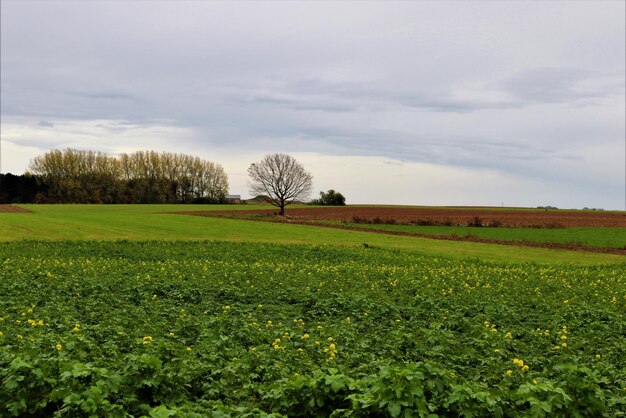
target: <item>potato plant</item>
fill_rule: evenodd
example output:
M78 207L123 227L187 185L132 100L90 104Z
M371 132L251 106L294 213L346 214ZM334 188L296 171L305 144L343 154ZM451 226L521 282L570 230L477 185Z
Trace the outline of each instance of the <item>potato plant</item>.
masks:
M225 416L414 417L457 416L624 416L626 405L626 269L621 266L574 267L562 265L498 264L419 256L406 252L369 248L210 242L30 242L4 243L0 248L0 416L221 417Z

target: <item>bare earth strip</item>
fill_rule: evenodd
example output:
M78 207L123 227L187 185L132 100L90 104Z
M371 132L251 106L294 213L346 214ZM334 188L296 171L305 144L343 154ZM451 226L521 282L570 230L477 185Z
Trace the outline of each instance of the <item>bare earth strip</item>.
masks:
M288 210L288 216L294 220L323 221L339 221L352 222L357 218L370 221L377 219L383 223L392 223L387 221L392 220L399 224L406 223L430 222L436 224L465 225L474 221L477 216L485 226L496 223L500 226L511 227L592 227L626 228L626 212L543 210L531 210L464 208L430 208L408 207L349 207L307 208L294 208ZM275 208L265 210L240 210L236 211L237 216L254 215L270 215L276 212ZM232 214L234 211L220 211L211 213Z
M32 211L16 206L9 204L0 204L0 213L32 213Z
M414 216L422 208L298 208L290 209L288 218L246 218L246 216L263 215L272 215L276 210L199 211L193 212L168 212L174 214L213 217L223 217L227 214L229 218L264 222L287 223L375 233L393 235L456 241L465 241L527 247L534 247L626 255L625 249L600 248L569 244L513 241L509 241L483 238L424 234L399 231L395 231L337 224L326 224L318 221L352 221L355 212L361 215L366 212L373 218L377 216L382 219L394 219L398 222L408 222L406 218L391 217L401 212L405 217L407 212ZM537 222L542 219L552 222L543 225L554 225L554 219L560 219L559 225L563 225L563 219L568 227L625 227L626 219L622 213L583 212L584 216L577 216L565 217L563 212L557 213L559 216L552 219L535 215L544 215L544 212L528 211L532 216L522 216L528 224L516 222L506 224L501 221L502 225L529 226L542 225ZM460 214L456 216L468 216L466 222L476 216L490 215L497 211L498 219L508 219L512 220L512 216L520 214L527 215L525 211L491 210L471 210L459 209L460 213L471 212L472 216ZM457 209L425 209L419 214L445 211L457 212ZM592 220L586 218L588 214L591 218L599 214L612 216L597 216ZM387 218L380 217L384 210ZM508 215L500 215L499 212L504 212ZM488 221L494 219L485 217ZM457 217L457 221L463 218Z

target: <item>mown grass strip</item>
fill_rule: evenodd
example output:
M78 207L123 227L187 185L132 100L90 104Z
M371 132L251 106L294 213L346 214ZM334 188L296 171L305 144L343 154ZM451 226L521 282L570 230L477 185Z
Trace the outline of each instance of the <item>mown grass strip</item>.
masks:
M276 224L238 220L162 214L169 211L224 210L225 206L213 205L23 205L28 209L33 210L32 214L0 214L0 241L29 240L207 240L320 244L328 244L346 246L370 246L409 251L419 254L458 258L477 258L490 261L502 261L522 263L567 264L577 265L626 263L624 256L532 248L520 248L509 246L475 243L443 241L406 237L297 225Z

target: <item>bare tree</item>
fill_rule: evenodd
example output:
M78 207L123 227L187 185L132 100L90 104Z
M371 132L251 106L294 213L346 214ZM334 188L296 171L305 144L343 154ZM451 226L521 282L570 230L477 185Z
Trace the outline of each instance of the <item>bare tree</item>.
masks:
M304 169L302 165L289 155L279 153L265 156L261 162L251 164L248 170L250 178L250 192L253 196L264 195L269 197L272 204L280 209L279 215L284 215L286 206L290 204L296 199L302 199L308 197L312 189L312 175Z

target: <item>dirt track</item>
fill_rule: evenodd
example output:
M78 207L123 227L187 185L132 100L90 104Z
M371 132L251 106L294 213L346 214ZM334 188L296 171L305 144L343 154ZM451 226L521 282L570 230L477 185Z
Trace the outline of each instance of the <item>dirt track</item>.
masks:
M32 212L26 209L22 208L9 204L0 204L0 213L32 213Z
M297 208L287 209L286 214L294 220L319 221L343 221L352 222L359 218L362 222L373 223L423 224L450 225L466 225L476 221L477 216L484 227L491 225L517 227L554 227L558 228L579 227L597 227L626 228L626 212L582 211L544 210L485 209L451 208L380 207L347 207L309 208ZM275 208L265 210L244 210L211 212L215 214L232 214L238 216L261 215L270 215L278 211Z

